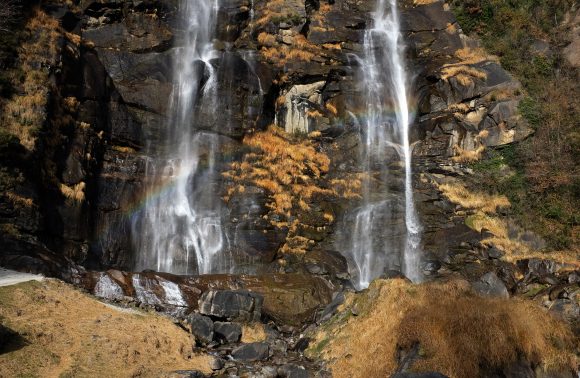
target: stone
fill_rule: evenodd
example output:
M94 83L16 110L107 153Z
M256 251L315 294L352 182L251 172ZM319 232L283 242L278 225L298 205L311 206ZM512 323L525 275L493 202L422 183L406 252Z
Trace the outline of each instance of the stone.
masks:
M167 375L168 378L203 378L207 377L201 372L196 370L178 370L172 372Z
M497 276L494 272L489 272L484 275L477 281L472 284L473 289L479 294L485 296L509 298L509 293L504 283Z
M199 310L201 314L213 316L219 318L231 320L250 321L259 321L261 316L261 311L263 300L263 296L248 291L220 290L211 290L202 294L199 300Z
M298 84L293 86L288 90L282 93L284 97L284 102L283 111L280 115L280 119L283 120L282 125L288 133L307 133L311 131L310 122L310 118L307 114L309 110L317 109L316 105L321 105L322 98L320 92L325 85L325 81L321 81L310 84Z
M242 333L242 328L240 324L227 322L214 322L214 338L218 341L225 343L232 343L237 342L240 340Z
M412 372L401 372L400 373L396 373L390 377L393 378L450 378L438 372L422 372L418 373Z
M286 364L278 368L278 376L282 378L308 378L309 375L305 368L302 366L290 363L292 364Z
M221 358L213 358L211 362L210 363L210 368L215 371L217 370L221 370L225 365L225 360L224 360Z
M248 361L253 361L266 360L269 356L269 347L267 343L260 342L251 343L242 345L236 348L232 351L231 355L235 360Z
M209 317L194 313L187 318L187 322L190 326L191 332L195 337L197 343L202 345L210 343L213 339L214 335L214 325L213 321Z

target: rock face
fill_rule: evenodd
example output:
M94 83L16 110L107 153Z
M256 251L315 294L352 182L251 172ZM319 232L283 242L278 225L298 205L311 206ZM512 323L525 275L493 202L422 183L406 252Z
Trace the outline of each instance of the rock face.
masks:
M261 316L261 312L263 301L263 297L254 293L240 291L218 290L211 290L203 294L199 301L199 311L203 314L221 318L225 318L229 320L252 321L259 321Z
M66 103L75 104L69 115L75 127L62 129L62 145L55 151L38 147L37 156L56 167L55 183L45 184L28 179L18 187L19 193L31 193L31 207L2 196L1 222L15 226L17 232L3 232L0 242L2 265L65 277L70 280L81 275L83 268L132 270L138 252L132 240L140 238L133 224L134 216L147 197L145 170L149 152L164 149L168 103L173 88L172 67L182 39L177 0L130 1L82 1L77 7L55 6L50 10L80 42L61 46L62 65L54 75L54 102L49 110L48 124L56 123L62 114L56 111ZM316 132L316 149L330 156L329 172L320 179L324 188L335 188L338 182L353 182L361 167L357 151L361 143L362 89L359 83L360 68L355 57L363 53L364 30L370 23L374 2L343 0L328 2L296 0L281 2L236 0L220 3L215 45L219 52L211 64L219 73L216 108L198 103L193 128L219 135L222 150L216 163L219 171L226 172L232 162L239 162L248 152L240 140L274 122L293 134ZM531 132L518 114L519 85L493 58L485 55L476 42L466 37L442 0L423 5L401 0L400 4L409 68L415 78L412 91L417 115L412 130L417 207L424 226L425 260L443 260L438 251L459 248L460 238L451 243L442 235L459 226L433 186L438 177L459 175L453 164L467 154L477 154L487 147L504 145L526 138ZM357 206L356 195L346 198L317 198L300 211L303 223L289 231L288 223L264 219L270 212L267 189L248 185L242 195L233 196L223 207L222 220L235 273L299 272L325 276L337 281L348 278L342 261L325 251L335 251L341 243L341 226L350 221L344 214ZM400 174L397 153L387 150L376 165L390 168L391 180L372 187L370 196L384 199L402 216L379 220L389 225L386 235L396 246L404 229ZM60 184L83 195L76 199L67 198L57 191ZM300 254L288 255L281 248L300 241ZM225 184L219 174L216 182L207 183L225 191ZM109 282L101 283L108 295L116 295ZM147 275L138 277L138 287L149 284ZM277 301L281 310L286 299L294 299L297 292ZM7 160L17 160L19 152L15 146ZM271 308L277 300L265 298L263 306ZM171 289L166 286L158 298L167 298ZM395 256L392 266L397 269L399 257Z
M202 338L211 340L210 333L214 331L214 326L203 320L212 318L221 320L258 321L263 317L273 320L282 324L299 325L313 319L317 310L323 309L332 299L332 293L336 290L331 283L322 278L305 274L274 274L255 276L208 275L196 277L179 276L159 273L131 273L114 270L102 273L88 272L82 276L82 286L97 296L111 300L122 301L129 299L141 304L165 310L173 314L185 314L194 311L199 311L194 317L202 329L198 332Z

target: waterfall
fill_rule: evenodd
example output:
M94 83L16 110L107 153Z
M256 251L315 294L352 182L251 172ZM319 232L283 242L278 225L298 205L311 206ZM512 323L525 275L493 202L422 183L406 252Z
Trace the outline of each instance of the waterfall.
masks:
M173 77L174 87L169 103L166 143L161 146L149 146L146 168L146 190L147 198L142 209L134 216L132 234L136 257L135 270L150 269L178 274L202 274L224 270L226 262L222 252L226 243L221 218L219 191L214 184L219 176L216 167L216 155L219 150L219 137L213 134L196 131L196 106L208 109L216 102L217 71L209 62L218 57L212 41L215 30L218 6L217 1L197 0L181 0L180 13L183 18L181 29L182 36L174 57Z
M366 30L364 38L364 54L358 61L361 68L364 97L365 116L359 122L363 136L363 145L361 149L361 159L362 171L370 177L365 181L362 190L362 205L347 215L344 224L346 230L350 229L339 247L353 262L353 276L357 288L366 288L371 280L378 277L386 270L400 270L413 281L420 281L419 260L420 226L414 204L413 194L411 158L412 152L409 140L409 128L413 120L409 106L407 89L409 84L404 59L404 46L401 39L399 15L396 0L378 0L374 14L372 27ZM395 150L403 168L404 213L404 230L400 232L396 229L395 215L399 212L400 196L394 198L385 188L381 191L371 187L371 182L379 171L383 188L398 178L386 169L388 151Z

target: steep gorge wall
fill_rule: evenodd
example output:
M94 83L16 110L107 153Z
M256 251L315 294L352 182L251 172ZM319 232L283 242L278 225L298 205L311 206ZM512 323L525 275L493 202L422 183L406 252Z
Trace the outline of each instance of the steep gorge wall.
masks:
M30 268L32 261L67 259L92 268L131 268L134 252L131 243L131 217L149 193L142 193L147 147L162 146L171 82L172 56L181 39L176 21L179 16L177 1L82 1L75 6L45 5L45 11L60 20L63 30L77 37L60 39L60 67L51 71L53 83L46 130L36 147L35 158L54 163L57 183L36 182L30 190L34 193L32 211L20 205L16 223L39 219L35 227L17 226L17 235L4 234L2 264ZM352 180L360 171L356 150L360 140L357 117L365 117L355 55L362 53L362 40L374 3L358 1L237 1L220 2L216 45L222 54L211 63L220 71L219 102L215 109L198 108L195 129L220 133L224 148L220 163L221 170L229 171L231 162L243 160L248 149L243 138L276 123L290 133L309 134L317 150L330 156L330 164L319 185L328 190L342 180ZM413 137L418 206L424 225L426 258L441 259L455 241L443 241L440 234L463 227L450 218L451 210L432 184L439 179L464 174L453 160L454 155L476 153L486 146L497 146L523 139L530 133L517 113L519 86L494 60L478 49L477 42L466 38L446 5L439 0L423 6L407 2L401 4L410 70L415 74L413 103L417 113ZM266 206L272 193L265 188L245 181L245 190L230 197L226 213L228 234L240 241L233 249L240 259L258 262L270 271L308 269L299 263L334 248L343 210L356 205L356 196L314 196L296 216L301 222L296 226ZM396 156L392 152L385 154L385 163L397 170ZM392 188L377 187L376 193L398 193L396 182ZM282 253L285 245L288 251L299 250L300 254ZM215 184L225 188L232 184L226 181ZM43 270L46 263L39 263L34 269ZM68 125L59 126L66 114Z

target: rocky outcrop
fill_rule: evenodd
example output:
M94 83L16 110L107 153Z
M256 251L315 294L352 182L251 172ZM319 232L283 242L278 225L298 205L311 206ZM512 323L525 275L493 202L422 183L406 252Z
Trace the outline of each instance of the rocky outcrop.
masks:
M166 310L171 313L184 314L196 311L203 315L223 320L256 321L264 317L283 324L298 325L313 319L317 311L330 303L334 289L331 283L319 277L302 274L273 274L257 276L207 275L195 277L179 276L163 273L133 273L112 270L105 272L88 272L82 276L82 286L99 297L116 301L130 300L140 304Z

